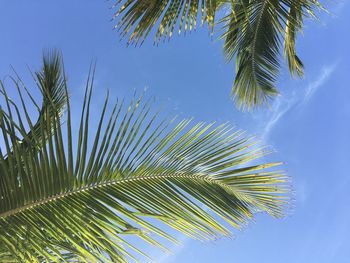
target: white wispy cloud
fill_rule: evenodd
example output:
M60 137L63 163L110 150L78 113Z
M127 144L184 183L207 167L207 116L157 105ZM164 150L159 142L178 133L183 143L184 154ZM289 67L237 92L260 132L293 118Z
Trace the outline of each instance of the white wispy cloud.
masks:
M267 140L271 132L274 127L280 120L285 114L285 113L289 111L294 104L296 100L294 94L291 98L287 99L280 97L275 101L270 112L269 113L267 118L261 118L261 124L265 126L262 133L261 138L263 141Z
M320 74L316 78L316 79L309 83L306 88L298 91L294 90L292 94L278 97L273 104L271 110L263 117L259 118L260 126L264 126L261 138L265 141L268 139L273 129L278 123L286 113L287 113L293 108L298 108L300 109L306 105L311 99L318 89L322 87L327 81L338 65L338 60L333 63L322 67Z
M307 103L314 94L328 79L332 73L333 73L337 66L338 62L336 62L328 66L323 67L321 73L318 78L314 82L310 83L305 92L304 99L303 97L303 102L304 104Z

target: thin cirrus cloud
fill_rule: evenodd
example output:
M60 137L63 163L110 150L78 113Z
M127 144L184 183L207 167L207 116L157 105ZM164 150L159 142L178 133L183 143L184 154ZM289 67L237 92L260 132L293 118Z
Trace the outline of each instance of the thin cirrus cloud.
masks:
M315 80L308 84L307 88L298 92L294 91L291 96L282 96L277 99L272 106L272 108L269 113L265 118L261 118L260 123L264 123L263 133L262 131L261 137L263 141L267 141L272 131L285 114L293 108L298 108L300 109L306 106L318 89L322 87L328 80L338 65L338 60L333 63L328 65L323 66L320 73Z

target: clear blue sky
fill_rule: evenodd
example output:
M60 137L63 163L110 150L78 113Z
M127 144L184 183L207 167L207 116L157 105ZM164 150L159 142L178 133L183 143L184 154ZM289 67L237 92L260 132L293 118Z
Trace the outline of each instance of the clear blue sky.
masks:
M234 66L224 61L220 41L209 39L207 28L201 28L186 37L176 36L168 43L155 48L150 40L141 48L126 48L125 42L120 42L117 33L112 30L113 25L109 20L113 12L108 8L113 2L85 0L25 0L1 0L0 30L1 34L0 49L0 79L10 72L10 65L14 66L28 84L32 85L26 65L33 69L39 69L42 50L46 48L58 48L62 50L69 79L73 103L81 100L83 86L91 59L97 59L97 68L94 104L96 111L100 109L105 91L109 89L112 97L130 96L134 89L141 90L148 86L148 93L157 96L168 111L186 117L193 116L197 120L224 122L228 121L262 138L268 144L272 144L277 153L271 158L287 162L286 168L293 181L295 192L294 210L285 219L277 220L264 215L258 215L254 223L250 225L233 240L224 238L212 243L201 243L185 239L182 247L173 248L175 255L155 255L160 262L194 262L281 263L308 262L326 263L330 262L345 263L350 262L350 171L350 62L350 28L349 1L338 0L327 5L334 14L321 16L319 21L306 21L304 36L299 37L298 48L306 66L306 77L301 80L292 80L284 69L279 79L282 95L272 104L271 109L249 113L238 112L229 98L229 93L234 75Z

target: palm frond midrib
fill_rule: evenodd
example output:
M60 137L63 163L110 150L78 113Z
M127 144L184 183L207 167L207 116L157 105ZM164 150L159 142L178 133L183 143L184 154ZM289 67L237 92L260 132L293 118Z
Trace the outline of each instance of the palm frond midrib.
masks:
M252 70L253 76L255 83L259 83L258 78L257 80L256 64L257 66L256 55L256 47L258 36L260 32L261 27L261 23L263 15L266 11L268 0L264 0L266 1L263 1L261 9L257 19L257 25L255 29L254 35L252 43Z
M207 175L190 175L183 173L176 174L164 174L158 175L136 176L118 179L113 179L106 181L99 182L92 185L85 186L76 188L62 193L55 194L43 199L34 201L17 208L6 211L0 213L0 219L4 219L8 217L25 211L47 203L73 195L78 194L82 192L89 191L99 188L104 187L131 182L147 180L152 180L167 179L176 178L191 179L202 180L211 183L219 185L224 188L228 190L230 186L222 182Z

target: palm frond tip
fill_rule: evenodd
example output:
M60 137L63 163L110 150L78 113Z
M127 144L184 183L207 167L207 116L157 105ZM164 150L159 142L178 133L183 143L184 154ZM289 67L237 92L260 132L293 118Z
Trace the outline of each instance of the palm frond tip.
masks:
M24 96L20 96L25 118L17 111L18 107L9 97L1 82L2 94L6 105L0 108L0 123L3 146L0 153L0 260L14 262L72 262L76 260L84 262L107 262L126 261L131 258L137 260L135 253L148 257L125 236L132 235L160 248L167 249L161 239L177 242L171 234L153 223L154 219L193 238L207 240L223 235L230 235L230 230L224 222L236 228L242 228L256 212L265 212L280 218L288 201L288 180L282 172L273 170L279 163L249 165L248 163L265 155L266 151L255 146L255 141L229 126L200 123L194 124L189 120L162 119L152 112L151 102L146 102L141 98L135 98L130 104L116 103L108 116L108 96L104 105L97 127L95 136L91 138L89 114L93 83L92 78L88 81L81 115L80 128L76 137L72 134L72 117L65 78L59 57L55 54L45 58L43 70L36 75L44 97L38 120L35 124L31 122ZM66 117L63 125L61 111L66 106ZM16 83L19 93L23 89Z

